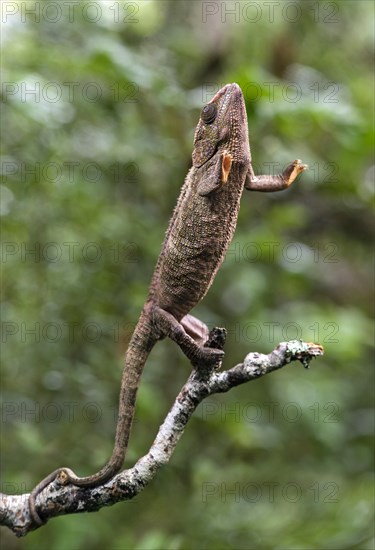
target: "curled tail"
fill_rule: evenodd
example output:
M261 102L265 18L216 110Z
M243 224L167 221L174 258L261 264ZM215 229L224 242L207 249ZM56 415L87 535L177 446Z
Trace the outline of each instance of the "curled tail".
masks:
M125 363L122 376L119 400L119 408L114 448L111 457L105 466L95 474L85 477L79 477L69 468L60 468L51 473L36 486L31 493L29 499L30 514L36 524L40 525L44 523L37 512L35 500L38 494L59 475L64 484L71 483L80 487L93 487L103 484L119 472L123 464L128 445L131 428L135 410L136 397L141 377L148 355L158 339L154 332L150 315L143 311L132 336L125 357Z

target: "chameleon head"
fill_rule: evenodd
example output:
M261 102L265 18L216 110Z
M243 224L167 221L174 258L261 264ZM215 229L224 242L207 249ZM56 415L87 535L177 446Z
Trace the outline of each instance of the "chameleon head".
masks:
M227 151L232 157L234 162L250 162L250 152L247 127L247 118L245 104L242 92L240 88L236 83L226 85L218 91L211 101L204 106L201 112L199 121L196 129L194 138L193 165L199 167L206 163L217 151Z

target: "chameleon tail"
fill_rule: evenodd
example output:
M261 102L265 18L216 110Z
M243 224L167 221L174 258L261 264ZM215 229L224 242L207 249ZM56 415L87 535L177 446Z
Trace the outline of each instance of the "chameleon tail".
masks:
M153 333L150 315L143 311L132 336L126 354L121 383L118 417L115 440L112 456L104 467L95 474L85 477L79 477L70 469L65 467L57 469L46 477L34 488L29 497L29 505L31 517L38 526L45 523L36 510L36 496L58 476L60 483L65 484L69 483L81 487L94 487L105 483L120 471L125 458L135 409L136 396L140 380L148 355L158 339Z

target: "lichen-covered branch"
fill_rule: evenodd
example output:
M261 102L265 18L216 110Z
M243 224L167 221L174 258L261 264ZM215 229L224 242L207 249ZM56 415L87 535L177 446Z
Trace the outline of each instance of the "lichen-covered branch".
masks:
M93 488L82 488L71 485L64 486L57 478L37 497L37 505L41 515L46 520L61 515L75 513L96 511L105 506L110 506L120 501L130 500L144 489L162 465L168 463L187 424L196 408L207 396L217 393L226 392L236 386L256 379L282 367L293 361L299 360L307 367L312 358L323 355L323 349L320 345L298 341L282 342L274 351L267 355L252 352L246 356L243 362L226 371L218 371L201 365L195 368L178 395L172 407L160 428L155 440L148 453L137 462L134 467L125 470L103 485ZM0 517L0 525L7 526L18 536L23 536L37 527L31 520L28 504L28 494L18 495L9 495L1 494ZM221 329L214 329L211 333L211 339L217 347Z

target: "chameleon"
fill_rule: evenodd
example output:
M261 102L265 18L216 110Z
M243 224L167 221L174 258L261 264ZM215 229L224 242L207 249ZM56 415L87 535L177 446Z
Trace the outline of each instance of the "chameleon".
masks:
M201 364L219 366L224 356L223 350L204 346L209 334L208 326L189 313L207 293L222 262L234 234L243 190L273 192L286 189L307 166L299 160L290 163L280 175L255 175L252 167L245 102L241 89L235 82L222 87L202 109L195 132L192 166L187 175L171 218L149 288L149 293L126 351L119 398L119 408L113 452L107 464L95 474L85 477L78 477L71 469L64 467L53 471L34 488L29 497L29 508L31 517L38 526L45 522L37 511L36 500L38 494L57 478L63 485L70 483L79 487L95 487L108 481L121 470L127 449L135 408L136 397L141 377L147 358L153 347L158 341L167 337L176 343L194 366Z

